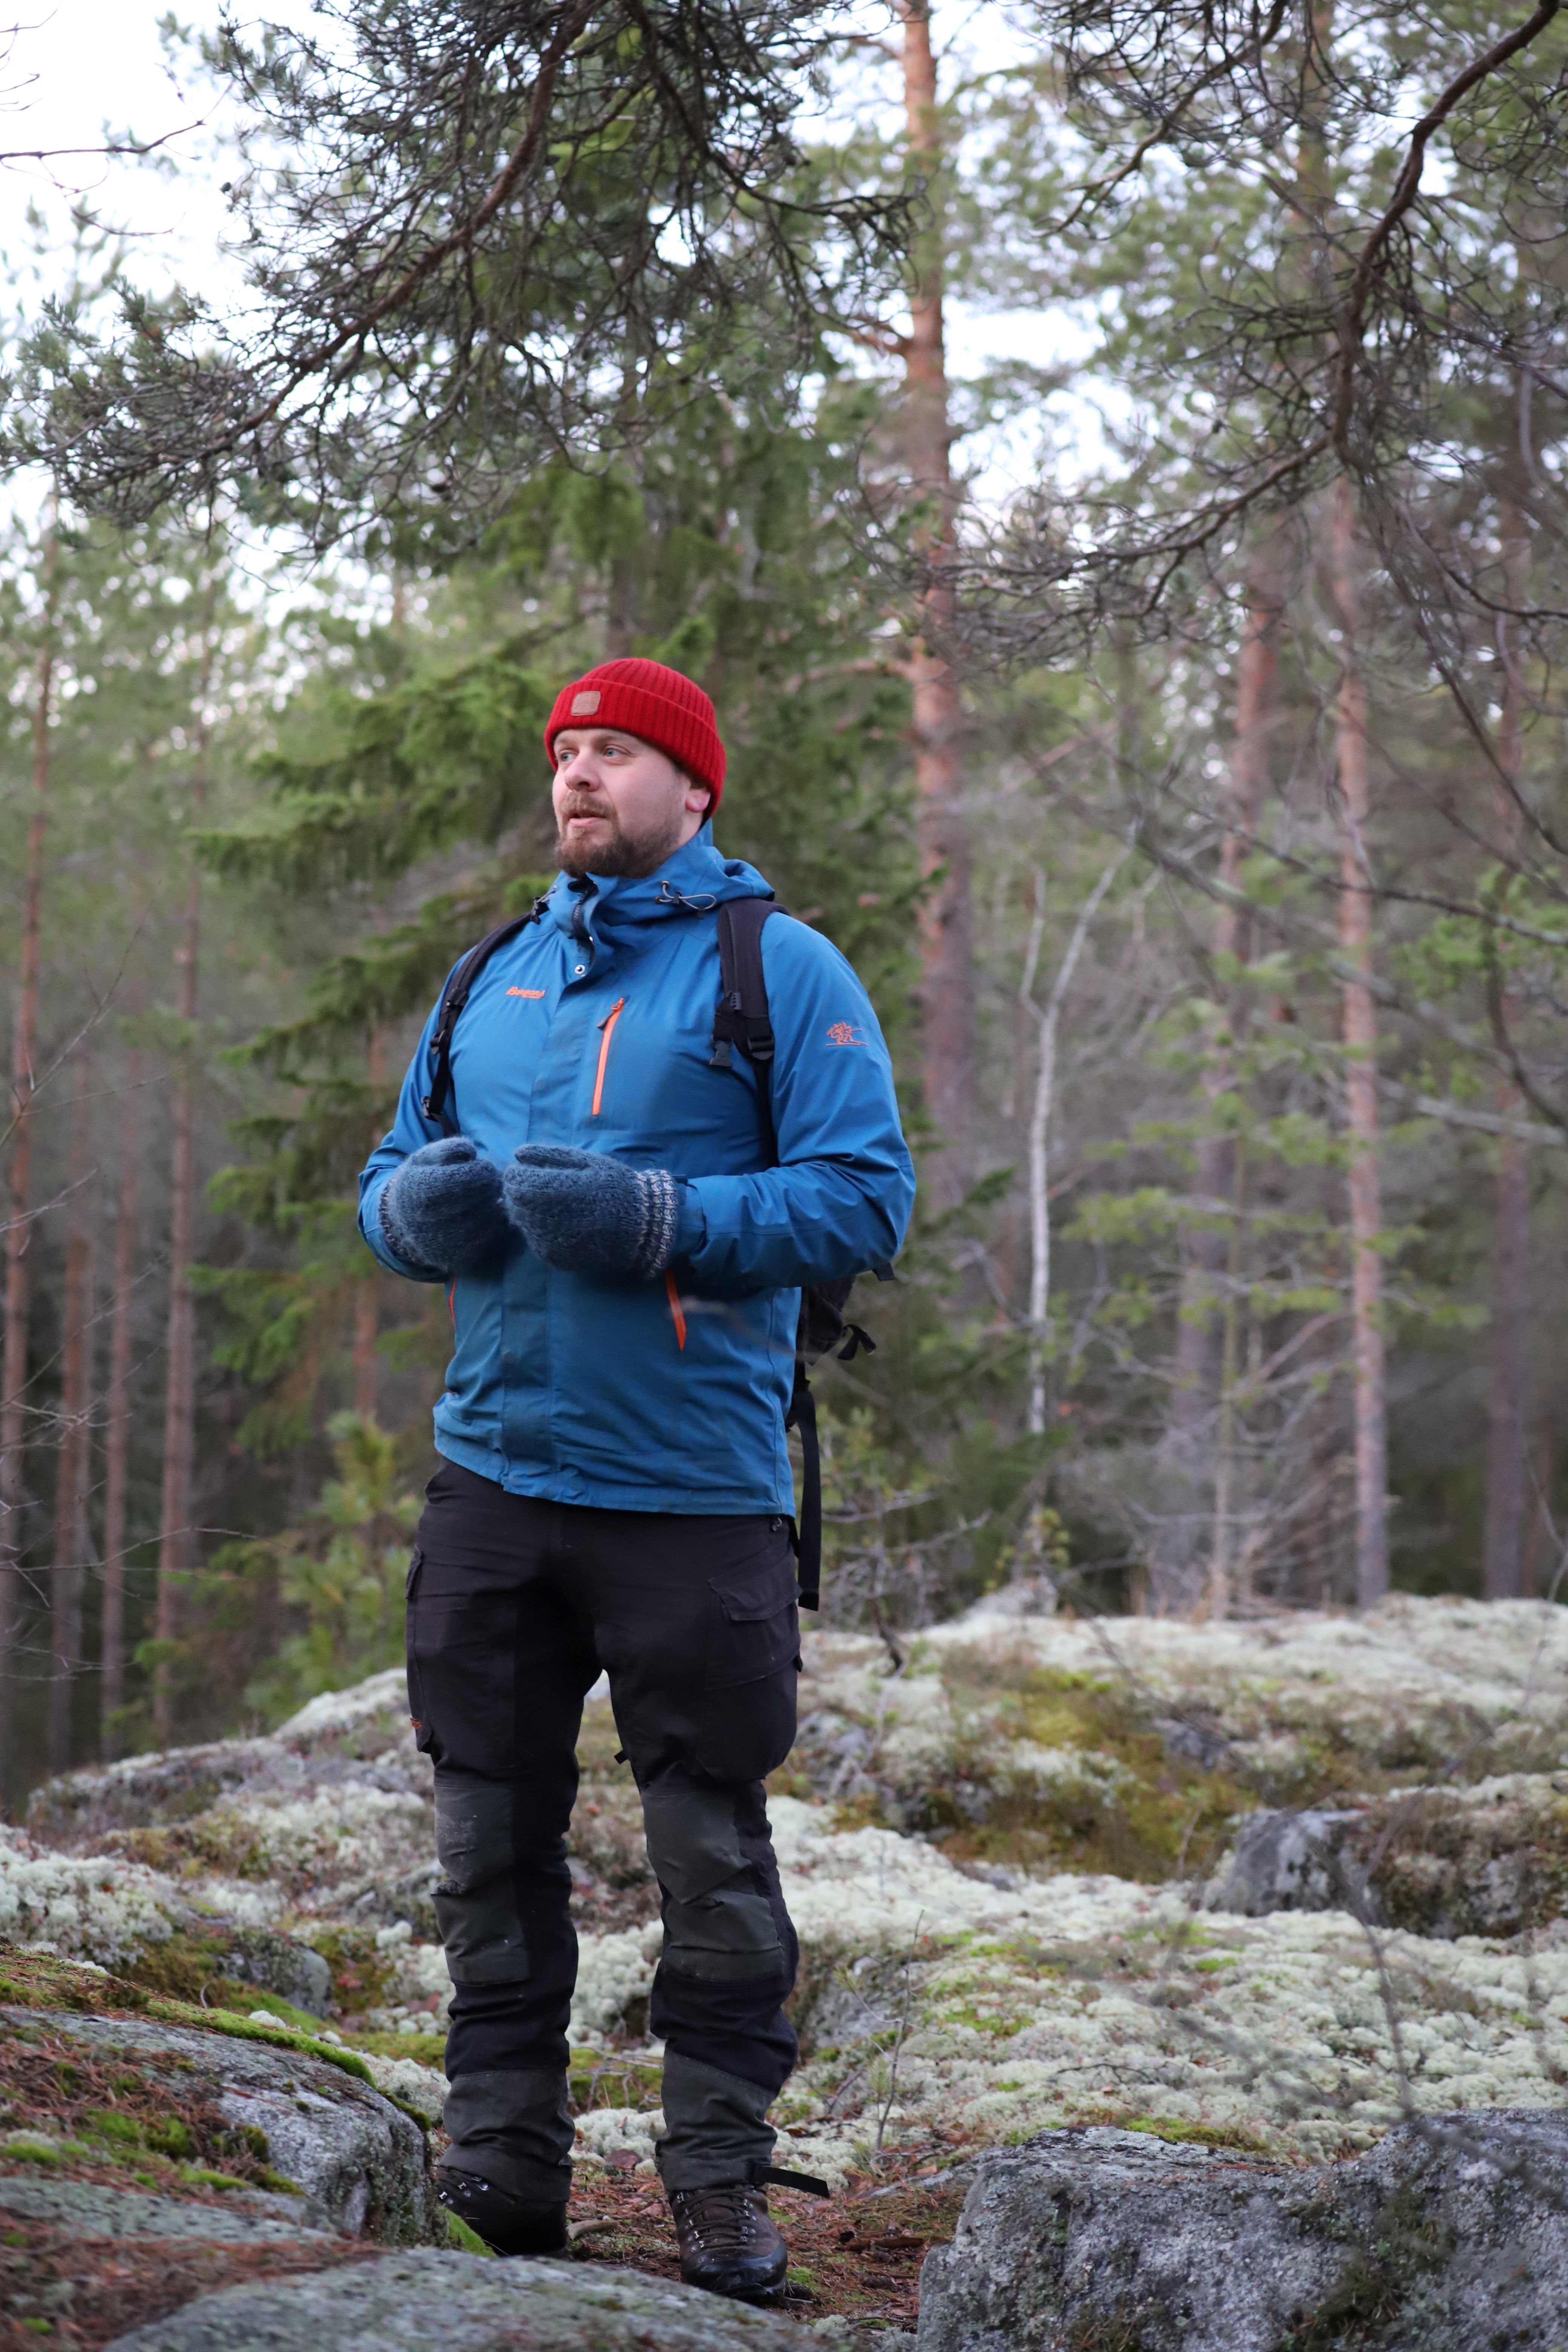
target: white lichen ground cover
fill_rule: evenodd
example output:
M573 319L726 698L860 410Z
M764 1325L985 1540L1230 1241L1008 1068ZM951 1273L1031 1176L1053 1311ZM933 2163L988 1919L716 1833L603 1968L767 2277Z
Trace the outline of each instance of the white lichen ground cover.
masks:
M825 1634L810 1644L802 1706L830 1725L837 1719L867 1737L852 1752L898 1786L950 1772L958 1755L1002 1783L1117 1777L1114 1759L1009 1738L1007 1696L1022 1672L1086 1679L1124 1691L1146 1710L1214 1733L1227 1769L1242 1775L1261 1802L1285 1800L1330 1757L1355 1759L1368 1785L1413 1784L1432 1777L1467 1782L1513 1770L1546 1771L1568 1764L1568 1610L1536 1601L1489 1603L1395 1596L1361 1617L1304 1612L1251 1622L1205 1624L1146 1618L1081 1620L1013 1617L983 1609L917 1637L904 1673L890 1675L885 1645L871 1637ZM986 1661L1006 1668L988 1700Z
M830 2168L875 2116L896 2139L941 2126L990 2141L1078 2120L1146 2120L1256 2141L1277 2153L1312 2158L1367 2144L1406 2110L1561 2105L1568 2069L1568 1951L1527 1955L1473 1939L1440 1944L1405 1935L1372 1936L1345 1913L1277 1914L1258 1920L1193 1913L1183 1891L1059 1876L1007 1891L979 1885L910 1842L876 1831L825 1835L810 1807L780 1807L788 1895L808 1952L841 1955L835 1983L845 2037L816 2056L789 2087L802 2157ZM837 2103L861 2108L848 2126L832 2119ZM858 2091L843 2099L857 2065L864 2069Z
M19 1831L0 1826L0 1941L28 1947L42 1945L68 1958L89 1960L111 1970L124 1969L147 1948L168 1941L187 1912L187 1899L169 1878L113 1855L80 1856L60 1854L40 1846Z
M1068 2120L1139 2121L1308 2158L1366 2144L1404 2111L1562 2105L1568 2071L1568 1953L1554 1937L1498 1942L1369 1933L1343 1913L1237 1917L1196 1909L1200 1889L1100 1875L975 1873L922 1838L842 1825L830 1802L784 1797L772 1806L786 1891L804 1948L799 2014L809 2053L780 2103L794 2164L839 2178L874 2144L937 2148L1009 2138ZM1568 1768L1568 1610L1398 1599L1362 1619L1297 1616L1244 1627L976 1617L923 1636L897 1675L881 1643L830 1634L809 1641L802 1702L825 1753L895 1788L984 1769L994 1788L1082 1786L1112 1801L1123 1760L1020 1738L1005 1701L1022 1674L1100 1680L1227 1744L1227 1765L1269 1802L1332 1758L1375 1787L1472 1784L1479 1800L1501 1773ZM298 1784L232 1790L180 1831L188 1856L176 1874L129 1859L117 1834L73 1853L0 1832L0 1937L121 1969L201 1909L311 1937L367 1886L428 1861L428 1804L401 1720L401 1680L388 1675L303 1710L273 1743ZM650 1984L660 1933L652 1918L624 1932L584 1937L572 2038L582 2051L615 2043ZM381 2030L439 2029L426 2004L448 1990L439 1948L396 1922L374 1937L384 1977ZM648 2156L656 2114L598 2106L579 2128L584 2157ZM405 2055L373 2061L384 2085L433 2116L440 2075ZM409 1769L406 1788L382 1786L395 1764ZM310 1778L330 1758L331 1785Z

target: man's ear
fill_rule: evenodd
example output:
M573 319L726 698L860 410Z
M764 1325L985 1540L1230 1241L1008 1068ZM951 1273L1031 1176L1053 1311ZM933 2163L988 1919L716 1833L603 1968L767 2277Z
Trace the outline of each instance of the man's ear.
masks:
M706 815L711 813L713 794L710 787L693 779L681 771L685 788L683 804L688 812Z

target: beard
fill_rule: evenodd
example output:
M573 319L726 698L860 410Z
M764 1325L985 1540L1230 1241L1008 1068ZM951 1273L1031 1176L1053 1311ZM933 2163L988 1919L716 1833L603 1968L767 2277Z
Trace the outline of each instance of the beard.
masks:
M567 816L591 814L608 827L608 839L594 848L584 842L569 839L564 830L557 832L556 853L560 869L575 877L591 875L605 877L644 878L655 872L680 844L685 811L678 807L658 829L631 835L625 829L614 809L596 804L566 811Z

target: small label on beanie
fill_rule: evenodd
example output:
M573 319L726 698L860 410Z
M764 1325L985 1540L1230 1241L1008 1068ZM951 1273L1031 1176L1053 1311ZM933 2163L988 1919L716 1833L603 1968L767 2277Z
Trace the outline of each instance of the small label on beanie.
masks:
M587 689L575 694L571 704L571 712L573 716L589 715L598 710L601 700L600 691L596 689Z

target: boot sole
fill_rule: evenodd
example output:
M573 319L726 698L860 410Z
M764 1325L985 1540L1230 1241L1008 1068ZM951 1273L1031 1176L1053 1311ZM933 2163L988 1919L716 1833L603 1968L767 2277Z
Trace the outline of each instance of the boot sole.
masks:
M696 2275L683 2267L681 2274L684 2283L726 2299L759 2302L778 2300L786 2286L787 2263L782 2265L770 2276L747 2276L738 2272L718 2272Z

